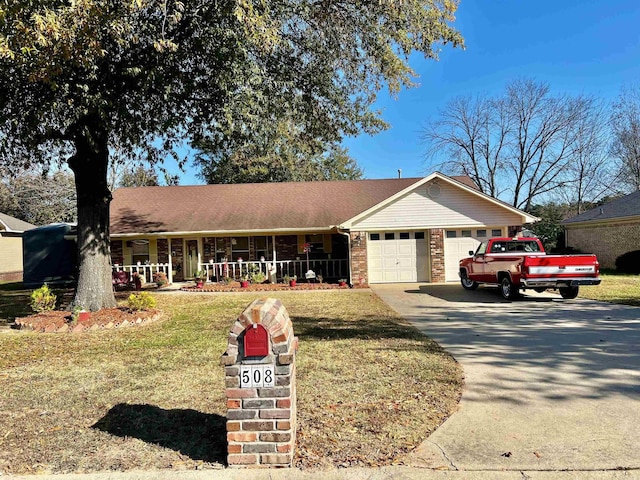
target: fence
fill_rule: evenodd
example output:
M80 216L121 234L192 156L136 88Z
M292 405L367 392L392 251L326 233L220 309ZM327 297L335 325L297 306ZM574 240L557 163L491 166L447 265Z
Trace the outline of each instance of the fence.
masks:
M312 270L316 276L322 276L326 278L335 278L346 277L348 272L346 259L333 259L309 260L305 260L263 261L204 263L199 265L199 269L206 272L207 279L210 281L220 281L226 278L238 280L252 271L259 270L269 279L269 270L273 268L275 263L275 273L277 278L281 279L286 275L292 277L296 276L300 279L304 279L307 271Z

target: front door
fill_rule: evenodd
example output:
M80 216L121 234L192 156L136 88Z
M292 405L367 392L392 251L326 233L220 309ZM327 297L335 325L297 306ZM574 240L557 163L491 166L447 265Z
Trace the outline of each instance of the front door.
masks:
M194 239L186 240L186 258L185 265L186 269L185 274L185 278L193 278L198 270L199 255L198 252L198 241Z

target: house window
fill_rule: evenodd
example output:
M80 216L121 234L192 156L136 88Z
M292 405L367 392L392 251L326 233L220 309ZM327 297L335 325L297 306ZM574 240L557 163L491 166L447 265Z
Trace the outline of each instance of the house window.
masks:
M476 236L479 238L484 238L487 236L487 232L486 229L476 230Z
M138 263L144 264L145 262L149 262L149 244L148 240L134 240L132 243L132 262L134 265Z
M385 233L384 238L385 236L385 240L394 240L395 238L395 233L391 232L387 233Z
M379 241L380 239L380 234L378 233L373 233L369 234L369 239L372 241Z
M246 262L249 258L249 237L234 237L231 239L232 249L232 261L237 261L238 257L242 258Z
M272 260L272 242L270 241L270 237L264 236L260 236L258 237L254 237L254 241L256 260L259 260L262 256L267 260Z
M306 235L305 238L307 244L308 242L311 246L311 252L316 253L324 253L324 236L321 234L314 234L312 235Z
M399 232L399 237L401 240L404 239L410 239L410 233L408 232L401 232L400 234Z
M452 230L447 230L446 233L446 238L456 238L457 236L457 232Z
M501 237L502 235L502 230L500 229L492 229L492 237Z
M425 233L423 232L415 232L415 239L418 240L424 240L425 238Z
M461 232L461 236L463 237L467 237L467 238L472 236L472 234L471 230L462 230Z

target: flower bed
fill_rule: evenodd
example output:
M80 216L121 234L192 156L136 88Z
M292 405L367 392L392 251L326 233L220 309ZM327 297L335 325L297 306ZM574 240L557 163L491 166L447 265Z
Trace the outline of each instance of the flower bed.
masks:
M227 284L222 283L208 282L204 284L202 288L199 288L194 285L182 287L182 291L199 293L206 292L236 292L259 291L286 291L299 290L303 291L312 290L325 290L348 289L348 286L340 286L336 284L326 283L300 283L292 287L287 284L280 283L272 284L268 283L258 284L249 284L247 288L242 288L239 282L234 281ZM359 286L354 285L354 288L367 288L367 285Z
M78 333L106 329L120 328L141 325L157 320L160 316L160 312L156 310L133 312L123 307L98 310L91 313L90 318L82 321L73 321L70 311L54 311L44 312L26 317L16 319L15 323L18 328L43 333Z

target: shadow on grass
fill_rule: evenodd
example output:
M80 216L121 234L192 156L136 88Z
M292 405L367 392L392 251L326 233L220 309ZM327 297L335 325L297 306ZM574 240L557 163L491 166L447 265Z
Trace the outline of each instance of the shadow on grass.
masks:
M208 414L189 409L177 409L167 410L156 406L144 404L118 404L111 408L107 414L91 427L120 437L131 437L177 451L194 460L199 460L212 463L226 463L226 418L216 414Z

